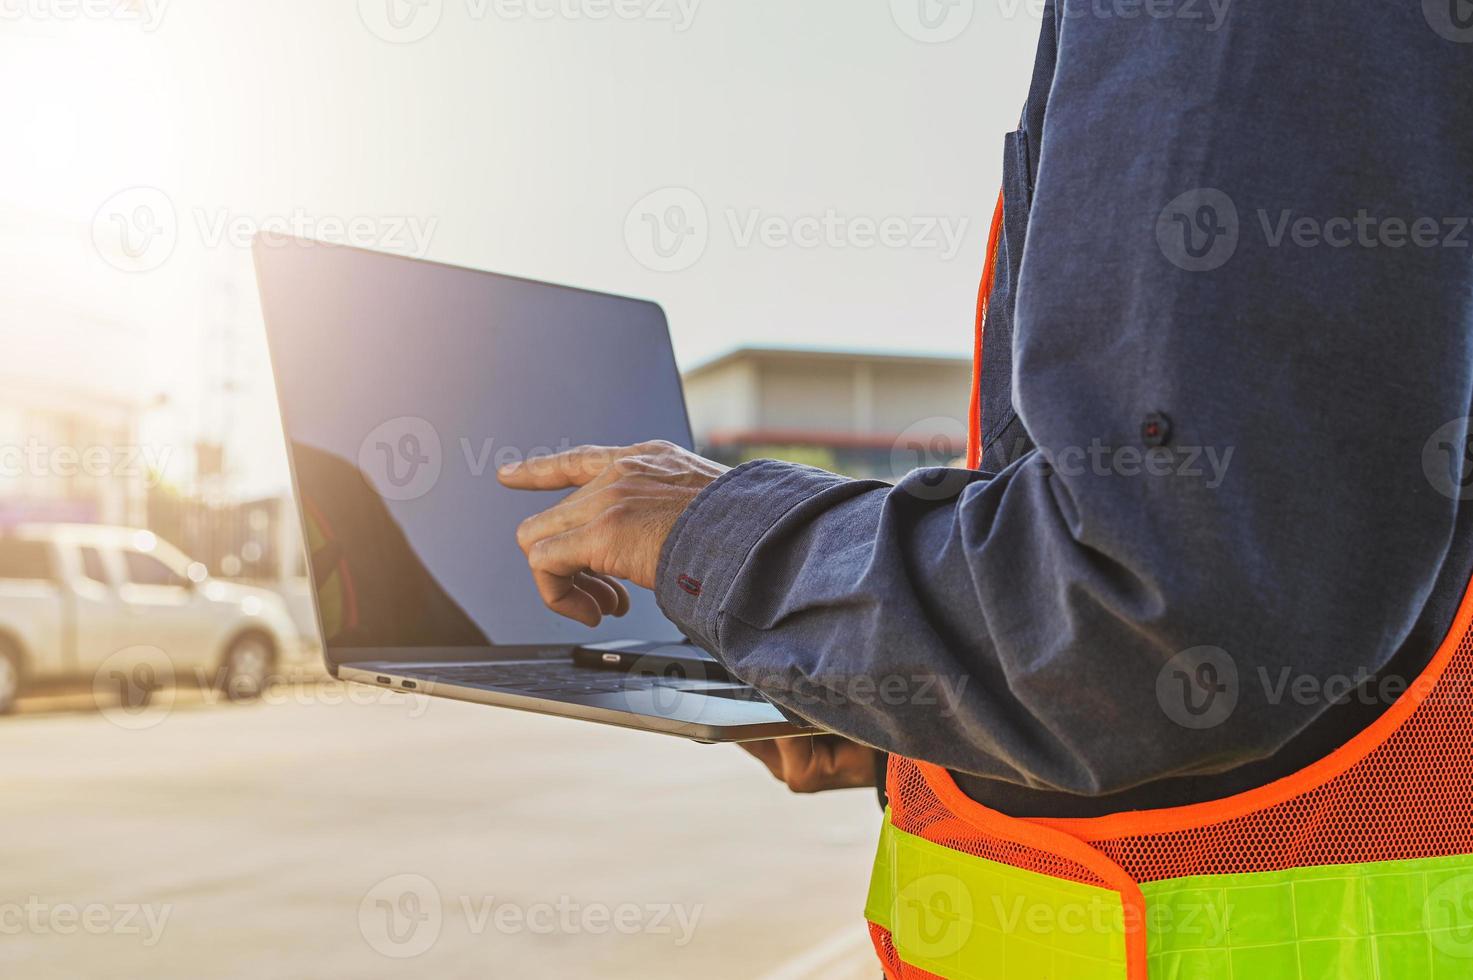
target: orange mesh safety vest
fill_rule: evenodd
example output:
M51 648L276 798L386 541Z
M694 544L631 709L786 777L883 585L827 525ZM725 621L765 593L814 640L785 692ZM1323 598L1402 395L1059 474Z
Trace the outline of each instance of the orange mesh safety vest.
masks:
M1083 819L1010 818L969 799L942 767L892 756L887 782L890 801L866 907L872 937L889 980L939 977L979 980L1473 980L1473 592L1470 588L1442 645L1422 675L1377 722L1339 750L1299 773L1251 791L1209 803ZM1003 202L998 200L979 302L969 453L972 468L980 462L979 390L983 328L995 261Z

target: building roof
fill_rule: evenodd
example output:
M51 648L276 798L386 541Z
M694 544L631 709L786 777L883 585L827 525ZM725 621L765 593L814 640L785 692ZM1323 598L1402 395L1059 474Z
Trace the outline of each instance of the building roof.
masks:
M861 363L939 367L954 367L970 365L970 361L967 357L893 352L867 352L815 348L739 347L698 364L685 372L686 379L694 379L738 363L750 361L764 362L857 364Z

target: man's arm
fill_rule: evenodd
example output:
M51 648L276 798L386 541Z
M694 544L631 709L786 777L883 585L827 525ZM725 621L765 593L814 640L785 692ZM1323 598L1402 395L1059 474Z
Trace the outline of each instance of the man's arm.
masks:
M997 475L956 470L915 473L895 488L765 460L719 475L670 448L637 448L641 479L606 478L628 495L605 509L584 502L578 532L531 554L533 567L568 577L588 568L654 586L666 612L741 677L825 728L882 749L1030 786L1099 795L1173 775L1222 772L1272 754L1391 658L1415 626L1449 550L1464 486L1473 382L1473 278L1470 95L1448 81L1466 70L1469 47L1439 35L1415 4L1309 18L1300 6L1256 0L1233 6L1223 31L1182 20L1083 17L1062 34L1031 203L1016 302L1012 407L1035 446Z

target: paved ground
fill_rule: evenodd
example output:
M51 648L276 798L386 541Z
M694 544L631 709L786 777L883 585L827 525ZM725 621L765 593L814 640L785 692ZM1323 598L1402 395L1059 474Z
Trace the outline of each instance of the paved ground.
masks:
M366 690L352 702L339 686L311 678L277 690L264 705L213 704L198 694L161 699L145 711L94 710L90 697L49 699L0 722L0 834L5 854L0 884L0 976L18 978L340 978L413 977L872 978L875 974L859 915L879 817L871 794L855 791L804 798L789 796L740 751L491 709Z

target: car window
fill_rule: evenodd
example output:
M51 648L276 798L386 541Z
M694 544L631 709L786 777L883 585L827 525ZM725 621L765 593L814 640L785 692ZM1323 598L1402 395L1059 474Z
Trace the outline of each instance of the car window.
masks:
M128 582L141 585L157 585L182 586L186 584L185 578L175 572L155 557L135 551L124 551L124 558Z
M82 560L82 573L87 578L103 584L108 584L109 581L101 554L95 547L84 546L79 549Z
M0 579L50 579L52 575L49 551L45 542L0 538Z

